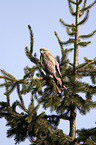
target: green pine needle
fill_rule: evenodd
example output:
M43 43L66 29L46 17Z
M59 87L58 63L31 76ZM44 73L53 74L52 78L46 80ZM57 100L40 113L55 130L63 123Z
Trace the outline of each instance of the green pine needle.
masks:
M86 47L87 45L91 43L91 41L87 41L89 42L79 42L78 45L82 47Z
M30 25L28 25L28 27L30 31L30 53L33 53L33 44L34 40L33 39L33 35L32 30Z
M71 3L71 1L69 0L68 1L70 12L74 17L76 14L73 9ZM74 3L74 2L73 1L73 3Z
M84 24L88 19L89 15L89 10L87 10L87 12L85 16L81 22L80 21L78 25Z
M60 21L62 25L63 23L63 25L71 28L73 24L72 25L65 23L61 18Z
M95 35L96 31L95 29L92 33L85 35L80 35L79 38L89 38Z

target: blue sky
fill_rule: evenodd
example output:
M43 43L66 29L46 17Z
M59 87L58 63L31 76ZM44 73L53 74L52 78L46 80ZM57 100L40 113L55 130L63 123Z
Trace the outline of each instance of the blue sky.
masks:
M30 40L29 34L28 25L31 25L33 31L34 37L34 52L37 52L38 59L39 57L39 49L42 47L47 47L55 58L56 55L61 55L59 46L56 38L54 34L54 31L58 31L57 32L61 39L67 41L68 37L66 33L66 29L60 24L59 19L61 18L66 22L70 23L70 24L74 22L74 18L72 17L71 16L68 10L68 5L67 0L13 0L2 0L4 1L0 1L0 69L4 69L8 72L15 76L17 79L21 79L23 77L24 73L23 68L28 65L30 67L34 65L27 59L27 58L25 54L25 47L30 45ZM94 127L95 125L96 117L96 110L91 110L90 113L85 116L81 116L78 112L77 119L77 128L81 128L85 127L87 128ZM91 38L92 43L87 47L85 48L80 48L79 53L79 63L84 61L83 60L84 55L85 56L91 59L95 58L96 56L96 34L95 36ZM91 32L95 29L96 29L96 20L95 16L96 12L96 5L91 9L88 22L80 28L80 34L84 34L83 33L87 34ZM0 142L2 145L9 144L14 144L14 140L15 139L11 138L10 139L6 138L6 133L7 127L5 127L6 120L2 119L0 121ZM68 122L65 121L64 124L61 120L60 127L60 128L64 128L64 130L67 134L68 130ZM3 98L5 98L3 94L4 90L5 89L1 89L0 93L0 100L6 100ZM19 144L22 145L29 144L28 140L23 143ZM71 61L73 60L72 55L71 53L69 56ZM13 99L14 95L12 95L11 99ZM95 95L94 100L96 100L96 96ZM90 1L91 0L88 0L88 5ZM92 118L91 120L89 119Z

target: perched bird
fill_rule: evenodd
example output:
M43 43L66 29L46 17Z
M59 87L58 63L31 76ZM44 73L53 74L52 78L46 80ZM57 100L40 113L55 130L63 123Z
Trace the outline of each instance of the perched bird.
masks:
M40 51L41 54L40 59L41 64L43 68L46 73L47 74L52 78L53 78L55 82L59 93L61 93L62 83L61 77L62 79L61 73L59 67L59 65L57 61L51 54L47 48L41 48Z

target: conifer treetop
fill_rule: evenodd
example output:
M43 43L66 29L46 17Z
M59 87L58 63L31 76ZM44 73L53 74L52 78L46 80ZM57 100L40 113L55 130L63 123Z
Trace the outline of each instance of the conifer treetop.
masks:
M29 48L25 46L25 51L26 55L30 61L34 64L31 69L28 65L24 69L24 75L21 79L17 80L14 76L4 70L0 70L2 74L0 77L0 80L4 79L4 82L0 84L0 87L5 87L5 91L4 94L6 98L6 102L2 101L0 103L0 118L4 117L7 121L7 126L9 126L7 133L7 137L14 137L15 143L19 143L23 141L27 138L29 138L31 144L34 145L39 144L37 145L50 144L68 145L83 144L88 144L92 145L96 143L96 128L76 130L76 125L77 109L81 115L85 115L89 112L91 108L96 108L96 102L92 99L94 94L96 96L96 57L91 60L85 56L83 63L79 63L78 59L79 51L80 47L85 47L89 45L92 41L85 41L85 40L94 36L96 32L94 29L90 34L85 34L79 35L79 28L87 22L89 16L90 10L95 4L96 0L88 6L87 4L87 0L68 0L68 4L71 15L75 18L75 22L72 22L72 24L68 24L60 18L60 23L64 26L69 37L70 38L66 41L61 40L56 30L54 33L60 46L61 54L61 60L59 56L56 56L56 60L58 61L60 67L60 71L62 75L62 82L65 87L60 94L58 91L56 85L52 78L43 70L40 60L37 56L36 51L34 54L34 38L32 30L30 24L28 27L30 34L30 44ZM67 135L63 132L64 128L60 130L58 126L61 119L69 122L69 134ZM11 103L11 93L16 90L17 91L18 99ZM31 95L30 103L27 108L25 104L24 95ZM92 84L90 84L82 80L85 77L91 78ZM67 55L72 52L73 54L73 62L71 62ZM38 113L40 107L41 105L44 111ZM50 108L50 114L47 114L45 110ZM19 114L17 107L22 111ZM69 48L65 48L68 44ZM36 105L34 102L37 101Z

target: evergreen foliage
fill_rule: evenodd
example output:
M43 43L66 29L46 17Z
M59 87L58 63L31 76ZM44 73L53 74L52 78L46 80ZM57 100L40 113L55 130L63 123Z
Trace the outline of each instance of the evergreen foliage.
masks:
M54 82L50 77L45 74L38 58L37 57L36 53L33 53L33 47L34 39L32 30L30 24L28 26L30 33L30 48L26 47L25 50L26 55L31 62L35 65L30 69L27 65L24 69L25 74L22 79L18 80L13 76L5 71L6 70L1 70L2 75L0 78L4 80L4 83L0 84L0 87L5 87L5 91L4 95L6 96L6 102L0 102L0 118L4 117L7 121L7 126L11 127L7 131L7 137L14 137L15 143L19 143L23 141L27 138L29 138L31 145L57 145L55 144L62 145L73 145L78 144L91 145L96 144L96 128L76 130L76 122L75 124L77 113L76 115L76 110L79 110L80 114L84 115L89 112L91 108L96 108L96 103L92 99L93 95L96 95L96 57L92 60L85 57L84 59L84 63L80 64L78 62L78 49L81 47L86 47L92 41L82 41L93 36L96 32L95 30L89 34L83 34L79 36L79 27L83 25L88 20L90 8L94 7L96 0L91 4L87 6L87 0L68 0L68 3L70 12L75 19L74 24L69 24L65 23L61 18L60 23L66 28L69 39L66 41L61 41L56 31L55 30L55 35L57 39L60 46L61 50L62 57L57 56L56 58L60 66L60 70L62 75L62 82L67 87L63 89L61 93L59 93ZM58 125L61 119L69 121L70 125L70 130L69 135L64 134L62 130L58 129ZM26 95L27 93L31 93L31 98L29 107L27 109L24 102L23 95ZM19 100L17 100L11 105L10 101L11 97L10 98L11 94L16 88ZM93 85L82 81L83 77L90 77ZM72 52L74 53L73 60L72 64L68 58L68 54ZM50 108L50 112L55 111L55 114L51 115L47 115L46 112L46 108ZM45 112L39 114L38 111L41 104L45 110ZM72 44L73 48L65 49L64 46L68 44ZM21 110L21 113L18 113L17 109L18 105ZM37 106L33 105L35 100L37 100ZM85 97L82 96L82 93L85 94ZM76 10L72 7L75 6Z

